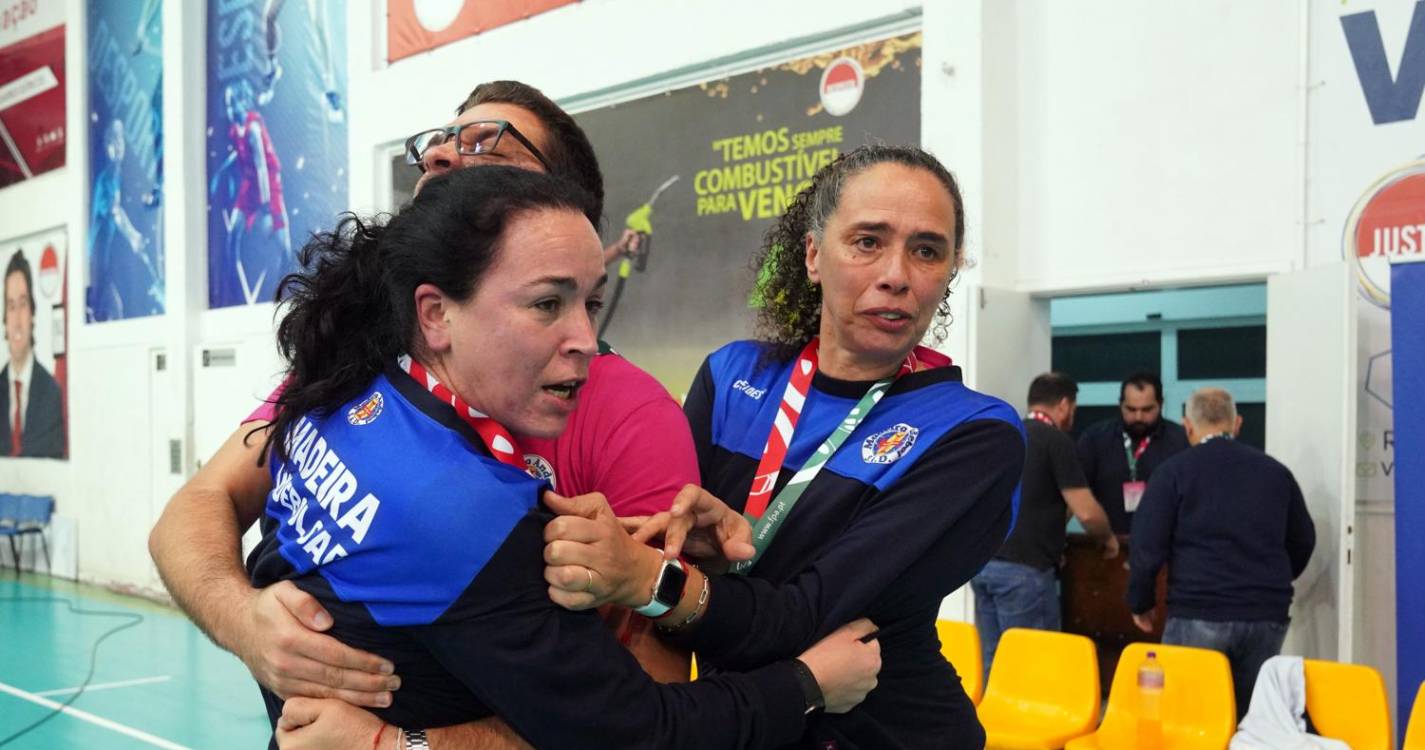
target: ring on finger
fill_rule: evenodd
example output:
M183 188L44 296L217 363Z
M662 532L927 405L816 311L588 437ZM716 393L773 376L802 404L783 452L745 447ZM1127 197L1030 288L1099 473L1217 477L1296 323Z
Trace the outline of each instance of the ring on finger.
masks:
M593 593L594 583L594 577L592 569L585 568L588 579L587 587L586 587L585 591L589 593Z

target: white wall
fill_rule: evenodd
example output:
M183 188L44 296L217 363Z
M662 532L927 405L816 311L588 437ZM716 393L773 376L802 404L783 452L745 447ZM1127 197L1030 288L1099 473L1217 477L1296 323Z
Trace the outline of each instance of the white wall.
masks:
M1291 267L1300 255L1299 99L1300 5L1290 0L1243 3L1221 0L1187 3L1066 3L1026 0L1017 4L1019 141L1016 147L1019 249L1015 278L1026 291L1061 291L1255 278Z

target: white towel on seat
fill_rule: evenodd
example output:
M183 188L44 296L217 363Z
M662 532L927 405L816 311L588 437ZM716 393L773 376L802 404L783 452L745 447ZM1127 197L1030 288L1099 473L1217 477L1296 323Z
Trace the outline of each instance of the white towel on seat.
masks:
M1305 720L1306 696L1303 659L1298 656L1276 656L1265 662L1258 675L1249 709L1229 745L1229 750L1351 750L1345 742L1307 733Z

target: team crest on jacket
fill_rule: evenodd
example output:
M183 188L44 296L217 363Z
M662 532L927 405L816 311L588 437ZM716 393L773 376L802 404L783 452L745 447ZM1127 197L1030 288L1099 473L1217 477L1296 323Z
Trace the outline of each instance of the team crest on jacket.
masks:
M527 453L523 455L527 473L535 478L549 481L551 489L557 490L555 473L552 464L541 456L531 453Z
M904 423L899 423L866 439L862 445L862 454L864 462L872 464L887 464L897 461L908 453L915 443L919 430Z
M380 391L375 391L366 399L348 411L347 420L351 425L360 426L373 422L382 412L384 408L384 400Z

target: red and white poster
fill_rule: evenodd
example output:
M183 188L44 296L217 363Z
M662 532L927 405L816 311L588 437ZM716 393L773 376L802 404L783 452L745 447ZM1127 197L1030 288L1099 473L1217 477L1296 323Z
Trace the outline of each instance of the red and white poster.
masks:
M0 5L0 189L65 164L65 54L64 0L11 0Z
M573 3L578 0L389 0L387 25L388 61L395 61L474 35Z

